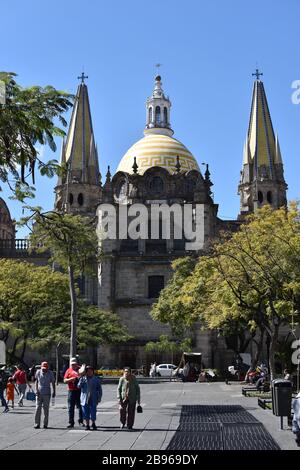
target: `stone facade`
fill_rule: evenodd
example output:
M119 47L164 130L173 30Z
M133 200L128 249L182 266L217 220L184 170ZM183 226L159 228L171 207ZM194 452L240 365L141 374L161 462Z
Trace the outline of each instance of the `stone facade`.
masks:
M227 221L218 219L218 205L213 201L209 168L202 174L196 159L184 145L173 137L170 113L171 103L162 90L161 76L156 76L153 94L146 101L146 125L143 138L133 145L121 159L116 173L112 177L109 166L104 184L102 184L98 163L98 155L94 137L87 87L84 83L79 84L67 138L62 147L61 161L67 170L65 175L59 178L56 188L55 209L62 211L98 218L99 241L104 257L95 269L98 275L94 278L84 278L79 280L81 291L87 300L100 308L117 313L133 338L128 343L115 346L99 347L97 365L125 366L138 367L154 360L145 353L144 346L148 341L157 341L161 334L172 335L169 327L153 320L150 315L151 307L172 275L171 263L177 258L192 255L198 256L207 252L211 242L221 230L237 231L245 216L267 202L276 208L286 204L286 185L283 174L283 167L278 140L274 133L263 86L260 80L255 81L253 92L250 122L245 146L239 191L241 199L241 210L237 220ZM163 233L165 227L158 212L154 218L158 228L158 239L146 237L135 239L123 237L133 219L132 213L125 221L120 218L124 211L133 208L135 204L142 204L148 217L153 207L177 205L181 211L188 204L192 209L191 221L193 228L196 205L199 209L198 227L200 236L196 250L189 249L186 238L182 233L181 240L175 237L176 227L171 219L170 232L165 240ZM226 347L225 341L214 332L201 330L201 325L196 325L190 333L193 340L194 351L202 352L204 366L224 369L232 362L233 352ZM39 264L47 263L47 257L33 259L26 254L26 246L22 252L21 241L14 241L14 227L7 213L5 204L0 205L0 229L4 230L1 237L10 239L11 249L2 251L2 256L25 258ZM105 240L102 215L107 214L106 221L115 221L116 237ZM167 354L155 360L171 361ZM113 209L112 214L106 211L105 207Z
M124 325L128 327L129 333L135 337L127 346L113 348L101 348L101 362L123 365L126 363L134 367L140 366L137 360L147 363L147 356L144 352L144 345L150 341L155 341L163 334L171 335L170 328L152 319L150 315L151 306L158 296L159 290L151 294L151 283L153 279L161 282L161 288L165 286L172 275L171 262L179 257L194 253L185 249L185 239L174 239L174 227L171 223L169 238L163 239L161 235L158 240L106 239L101 242L105 257L99 268L98 306L116 312ZM179 159L179 166L172 174L163 168L150 168L140 175L137 166L135 174L117 172L111 181L107 179L102 192L103 200L106 204L110 203L115 209L117 235L119 231L119 213L122 207L130 208L134 204L144 204L150 214L151 206L164 204L169 207L176 203L183 210L184 204L189 203L194 207L197 203L201 209L201 218L200 222L202 237L199 248L202 252L207 249L219 226L217 215L218 206L213 202L211 195L211 183L208 168L204 178L199 171L194 170L187 172L181 171ZM209 341L210 333L202 333L200 345L195 335L195 349L202 347L204 343ZM102 217L102 205L98 209L98 220ZM209 357L206 364L210 365Z

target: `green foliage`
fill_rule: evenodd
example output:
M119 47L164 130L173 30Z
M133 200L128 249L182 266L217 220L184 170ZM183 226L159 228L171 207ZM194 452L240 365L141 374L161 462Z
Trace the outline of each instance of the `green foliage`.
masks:
M51 253L52 261L56 262L61 267L66 269L71 265L73 269L79 273L87 271L91 260L95 261L99 258L98 247L98 241L94 221L90 218L79 215L65 214L53 211L45 213L38 207L34 208L27 206L27 209L31 210L32 214L24 218L20 221L20 225L28 225L31 229L30 241L32 250L39 252L49 251Z
M90 218L77 215L56 212L55 211L44 213L38 208L30 208L32 214L21 221L22 224L32 224L32 233L30 237L31 245L31 249L41 252L49 250L53 261L57 263L61 268L68 271L70 292L70 309L71 313L70 318L71 327L70 342L70 357L75 356L78 346L77 328L78 324L77 312L78 308L77 301L77 295L75 287L75 276L84 272L95 276L96 266L96 262L99 257L99 246L94 221Z
M153 309L152 314L155 319L173 325L177 323L184 326L189 326L199 319L202 323L203 328L220 329L227 334L234 331L246 330L253 335L257 330L266 331L270 339L270 359L271 371L274 371L274 356L280 325L299 323L300 301L300 215L297 203L292 203L288 211L283 208L275 211L267 205L248 218L237 233L230 236L225 233L214 246L209 255L200 257L193 269L193 261L181 260L174 264L175 272L173 278L163 291L161 296Z
M69 341L70 331L70 304L69 281L68 276L60 272L51 270L49 266L38 266L25 262L10 260L0 259L0 339L6 342L8 349L8 355L12 361L23 360L27 345L39 351L47 351L59 343L64 344ZM131 339L126 330L121 324L117 315L101 310L94 306L89 306L79 299L78 304L78 349L83 349L105 343L117 343Z
M61 273L52 271L49 267L38 267L29 263L10 260L0 259L0 339L11 345L8 349L8 354L12 357L18 357L18 350L22 360L26 348L26 344L35 338L38 333L39 326L37 320L39 312L43 311L50 305L56 305L58 309L63 309L69 298L68 278Z
M176 334L182 334L183 330L187 328L197 320L190 310L186 310L184 299L182 293L187 278L192 273L196 263L196 260L192 258L186 257L174 261L172 265L174 272L174 274L165 289L162 290L158 299L152 306L151 314L154 319L163 323L167 323L172 327L172 331Z
M81 299L78 303L78 330L77 339L79 352L89 347L97 347L101 344L114 344L130 340L133 337L128 334L127 330L120 322L119 317L111 312L102 310L95 306L86 305ZM58 306L52 305L40 310L35 318L38 324L38 335L29 343L33 348L39 350L49 350L50 347L59 344L68 344L70 332L70 304L66 303L62 308Z
M145 351L151 353L151 352L158 353L163 353L168 352L173 354L181 352L188 352L192 350L192 342L190 338L186 338L180 342L171 341L167 335L162 335L159 337L159 341L155 342L148 342L145 346Z
M25 180L30 174L34 185L34 173L36 161L38 162L40 172L51 177L59 171L59 164L55 159L45 163L40 160L38 151L36 147L37 144L44 145L48 144L52 151L56 151L55 136L63 137L65 133L61 128L56 126L55 121L57 117L62 126L67 126L66 122L62 115L72 106L73 96L65 92L57 90L50 86L43 87L35 86L23 88L15 82L16 73L0 72L0 81L4 82L6 87L6 104L0 104L0 180L10 185L16 199L23 201L27 197L33 197L34 191ZM12 187L8 180L10 173L16 181ZM28 170L28 175L24 174Z

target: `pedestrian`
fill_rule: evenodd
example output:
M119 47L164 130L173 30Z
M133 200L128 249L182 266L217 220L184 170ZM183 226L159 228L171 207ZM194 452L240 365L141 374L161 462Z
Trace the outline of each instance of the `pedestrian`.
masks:
M133 374L130 367L125 367L123 376L120 378L118 386L118 395L121 425L121 429L123 429L127 422L127 429L132 430L134 424L136 404L140 405L140 388L136 378Z
M183 381L186 382L188 381L188 377L190 372L190 366L189 362L186 362L186 363L183 368L182 375L183 373Z
M287 380L291 381L292 380L292 376L289 371L288 369L284 369L283 376L284 374L284 379Z
M34 361L33 360L31 367L29 369L29 380L33 382L34 382L36 370L36 365Z
M149 374L151 378L154 378L156 375L156 362L152 363L154 364L151 364L150 368L150 372Z
M41 410L43 407L44 415L44 429L48 429L49 410L51 394L51 384L53 389L52 398L55 398L55 380L53 372L49 370L49 366L47 362L42 362L41 367L36 373L35 379L36 393L36 403L35 422L34 429L40 429L41 414Z
M75 423L74 418L75 410L75 406L79 409L79 418L78 422L81 426L83 423L83 415L80 400L81 391L78 387L78 383L80 378L78 371L79 367L76 357L73 357L70 362L70 367L66 371L64 375L64 383L68 385L68 406L69 420L69 424L66 428L73 428Z
M86 424L85 429L88 430L97 430L96 422L97 404L101 401L102 395L102 387L99 378L94 375L94 368L91 366L87 366L83 365L79 370L79 374L84 376L79 379L78 387L81 391L80 398L80 402L82 407L83 417ZM90 419L93 422L90 429Z
M1 403L4 408L3 413L5 413L9 411L9 408L5 399L4 398L4 390L6 390L7 380L6 372L5 371L5 367L4 367L0 369L0 395Z
M293 404L293 408L294 412L292 426L293 433L296 435L296 439L295 440L298 447L300 447L300 393L298 393L298 394L294 400Z
M13 379L16 383L16 387L18 391L19 395L18 406L22 407L23 405L23 401L28 383L27 376L25 371L22 365L18 365L16 371L13 376Z
M11 401L11 407L14 408L14 396L15 386L14 382L13 377L9 377L8 380L6 387L6 396L7 406L9 406L9 402Z

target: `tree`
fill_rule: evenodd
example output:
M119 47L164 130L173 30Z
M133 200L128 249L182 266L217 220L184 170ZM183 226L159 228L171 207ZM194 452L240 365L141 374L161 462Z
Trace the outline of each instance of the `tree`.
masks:
M231 304L231 312L247 323L250 330L259 329L268 335L270 344L269 351L269 362L271 378L275 375L275 354L279 336L280 328L291 323L292 315L296 314L299 303L299 283L300 235L299 212L296 204L291 204L288 211L284 208L276 210L266 206L248 218L239 231L229 239L217 245L214 251L217 271L225 283L216 290L216 301L222 312L227 311L229 306L225 307L220 294L226 295L226 291L235 298Z
M97 306L87 305L81 298L78 302L78 321L77 350L82 351L89 347L97 347L101 344L113 344L123 342L132 339L127 330L120 322L119 317L114 313L100 309ZM68 312L70 308L68 301L63 307L59 309L54 305L45 307L44 309L40 309L35 318L37 326L37 332L36 336L30 343L33 348L42 351L49 350L49 348L55 346L59 343L63 345L68 343L68 336L66 333L70 327L69 317Z
M184 338L181 342L171 341L167 335L162 335L159 337L159 341L155 342L148 342L145 346L145 351L151 353L171 353L171 360L173 364L173 360L174 354L182 352L187 352L192 350L191 345L191 338Z
M300 281L300 213L295 203L290 206L288 211L284 208L276 210L266 206L247 218L237 233L224 235L213 247L209 255L200 257L195 267L185 274L177 286L171 283L162 293L162 297L154 307L153 314L156 319L171 323L181 311L177 310L174 318L174 309L178 304L179 297L184 313L184 323L201 320L204 327L229 331L231 325L249 331L252 335L259 331L258 354L262 346L263 335L267 334L269 338L269 360L271 379L275 374L274 357L281 326L290 324L293 316L294 320L299 321ZM177 292L175 300L169 296L171 292ZM170 315L168 315L168 301L170 306Z
M98 241L94 221L90 218L77 215L59 213L54 211L43 213L40 208L30 208L33 214L22 219L21 223L25 224L31 228L30 242L31 242L31 249L39 252L50 251L52 261L57 263L60 267L68 272L70 293L71 313L70 357L76 356L77 348L77 296L75 286L75 277L81 273L87 273L94 274L93 268L99 256L99 252Z
M194 315L190 309L187 309L182 295L186 280L194 270L197 259L189 257L186 257L175 260L172 264L172 266L174 273L166 287L162 290L158 299L152 306L151 314L154 319L163 323L167 323L171 326L173 334L182 336L185 330L188 330L190 326L194 324L199 318L198 314Z
M57 118L63 126L68 125L62 115L72 106L73 96L65 92L57 90L50 86L43 87L35 86L23 88L15 82L16 73L0 72L0 81L4 82L6 91L5 103L0 105L0 180L9 185L18 200L23 201L25 197L32 197L34 189L26 180L30 174L34 185L35 181L34 174L36 162L42 175L52 176L62 171L56 160L51 160L46 164L40 160L36 144L48 144L52 151L56 151L55 136L64 136L65 132L55 124ZM9 181L9 174L13 175L15 181L13 187ZM25 175L25 170L28 170L28 175Z
M30 263L12 260L0 259L0 339L5 342L7 349L8 357L11 362L23 362L27 346L37 340L39 331L38 318L42 311L44 315L47 309L50 305L58 311L63 310L65 305L68 301L68 277L59 272L54 272L48 267L36 266Z
M58 271L54 271L48 266L38 266L22 261L0 259L0 339L5 342L10 362L23 362L27 346L42 352L47 352L59 343L64 344L68 342L69 319L70 301L68 276ZM78 349L83 350L89 347L94 347L106 343L117 343L131 339L126 330L120 323L119 318L113 313L101 310L94 306L87 305L82 299L78 301Z

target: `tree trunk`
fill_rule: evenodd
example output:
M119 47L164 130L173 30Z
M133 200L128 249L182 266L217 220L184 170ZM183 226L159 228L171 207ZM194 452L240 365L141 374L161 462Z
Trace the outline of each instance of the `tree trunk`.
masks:
M269 358L270 377L271 381L274 380L275 376L275 353L279 330L279 325L275 325L273 330L270 336Z
M76 294L74 276L74 272L73 268L70 264L68 267L69 279L70 296L71 302L71 324L70 347L70 359L76 356L77 350L77 298Z
M27 345L27 336L25 336L24 339L22 348L22 352L20 357L22 362L23 363Z
M13 347L11 351L10 352L11 356L14 357L15 357L17 342L18 344L18 339L17 337L14 341Z
M254 342L256 346L256 350L255 353L251 359L251 367L254 368L257 366L263 348L264 334L265 330L261 328L260 332L260 336L259 341L256 341L253 337L253 342Z

